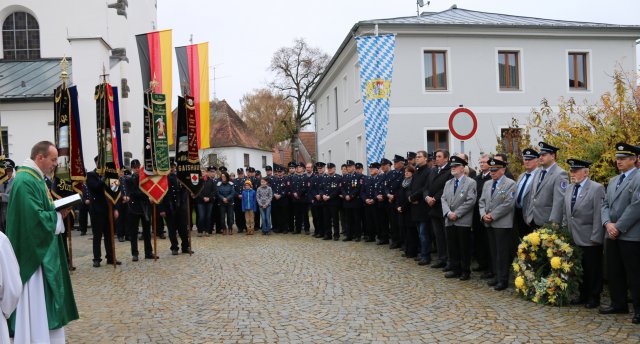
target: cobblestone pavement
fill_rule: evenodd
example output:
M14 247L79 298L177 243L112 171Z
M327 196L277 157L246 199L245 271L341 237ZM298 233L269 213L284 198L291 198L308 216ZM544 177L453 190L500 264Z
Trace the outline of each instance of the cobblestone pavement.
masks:
M77 269L71 276L81 318L66 327L68 343L311 343L330 342L353 343L426 343L430 342L511 343L561 343L592 342L603 343L640 342L640 327L630 323L631 315L600 316L596 311L576 306L560 308L541 306L519 299L512 288L502 292L495 292L474 274L471 281L445 280L442 272L426 267L417 266L413 260L400 257L399 251L366 243L324 241L303 235L275 235L193 237L194 255L171 256L168 240L158 240L160 260L131 261L128 242L117 243L117 257L123 263L115 272L112 266L92 267L90 235L80 237L74 232L74 261Z

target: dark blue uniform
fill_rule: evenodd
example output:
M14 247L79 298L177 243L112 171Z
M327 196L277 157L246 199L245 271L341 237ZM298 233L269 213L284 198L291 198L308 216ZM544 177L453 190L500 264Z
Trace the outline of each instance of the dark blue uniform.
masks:
M288 229L287 226L286 216L287 212L284 206L286 202L285 187L285 177L272 176L270 185L273 193L272 206L272 228L275 233L286 233Z
M142 222L142 232L143 236L145 257L150 259L153 258L153 248L151 244L150 221L150 202L148 196L143 193L139 187L139 174L134 174L126 180L127 185L126 186L129 191L128 214L127 220L128 228L128 235L130 239L132 256L137 257L139 256L137 235L139 222Z
M187 220L186 197L188 197L188 192L179 182L175 173L171 173L167 176L169 189L167 193L158 207L158 211L165 214L164 218L168 227L169 237L171 244L170 248L173 254L177 254L179 247L178 245L177 234L180 234L182 253L189 253L189 242L187 230Z
M110 234L109 223L109 209L105 195L105 184L102 177L94 170L88 173L86 182L91 198L90 212L92 221L94 266L100 263L101 259L101 246L102 236L104 235L105 258L108 264L113 264L112 249L112 238Z
M340 196L342 184L342 176L335 174L332 176L326 174L322 181L322 193L323 207L322 205L325 226L324 239L327 240L332 240L332 227L333 229L333 240L339 240L340 235L339 214L339 209L341 202Z
M344 208L348 226L345 231L346 237L343 241L349 241L357 238L359 240L362 234L361 211L363 208L363 203L360 197L361 190L364 180L363 176L354 172L346 174L343 178L342 188L343 202L343 208Z
M373 242L375 239L377 224L379 219L378 210L378 202L377 198L378 192L377 185L378 187L378 176L364 176L364 181L361 190L360 197L364 205L364 212L365 226L363 231L364 233L364 240L368 242Z
M402 246L403 240L402 231L400 230L399 219L400 215L397 211L397 207L395 203L395 196L401 188L404 177L404 169L395 170L395 169L387 173L384 195L395 195L391 199L387 197L387 201L386 205L390 228L390 234L392 243L390 248L398 248Z
M376 233L378 241L378 245L384 245L389 243L389 217L387 211L388 200L387 195L385 192L388 175L389 174L380 172L376 177L376 183L375 187L376 191L377 218L376 225Z
M245 177L238 177L232 181L233 183L235 195L234 206L234 214L236 225L238 229L238 233L242 233L247 229L246 222L242 208L242 203L241 199L242 191L245 181L249 178Z
M309 182L310 185L308 194L308 198L310 203L312 216L313 220L314 230L314 237L321 238L319 237L324 237L325 229L326 224L324 223L323 212L323 206L324 202L322 201L323 183L326 175L315 174L310 177Z
M307 193L308 193L310 184L309 179L305 174L296 174L291 176L290 193L293 204L295 223L295 234L299 234L304 229L305 233L309 235L309 228L305 226L305 215L308 216L308 204Z

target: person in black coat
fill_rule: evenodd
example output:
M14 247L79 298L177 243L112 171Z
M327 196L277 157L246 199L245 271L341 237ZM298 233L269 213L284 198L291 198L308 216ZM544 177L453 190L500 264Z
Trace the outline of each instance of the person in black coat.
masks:
M427 151L420 151L416 153L416 172L413 176L409 192L408 198L411 203L411 216L417 227L420 243L420 256L419 265L427 265L431 263L430 250L430 240L429 235L430 219L429 215L430 209L428 208L423 195L429 187L429 182L430 176L433 172L428 168L427 161Z
M472 270L475 271L486 271L481 277L484 278L493 278L492 266L490 256L488 238L486 228L480 219L479 208L478 203L481 196L484 184L486 181L491 180L488 161L490 157L487 153L480 158L479 163L480 172L478 174L475 179L477 187L477 197L474 209L474 215L472 229L472 239L475 252L475 256L478 266Z
M438 262L431 266L433 268L446 268L448 257L446 243L446 236L444 226L444 219L442 209L441 199L446 182L453 177L450 170L449 159L450 155L448 150L436 150L435 157L435 166L429 178L429 185L428 190L424 194L427 204L430 208L430 213L432 229L434 234L438 256Z
M194 253L189 251L190 245L187 230L187 220L186 197L190 197L187 189L182 186L179 182L176 173L176 165L173 161L171 164L171 172L167 177L169 187L167 193L160 204L158 208L160 216L165 219L167 225L170 242L171 244L170 249L173 255L179 255L179 249L177 235L179 235L181 240L181 247L182 253Z
M126 180L129 200L127 217L128 235L130 239L132 259L134 261L138 261L138 241L137 236L139 223L142 222L142 231L144 243L144 251L146 259L154 259L153 248L151 243L150 214L150 202L148 196L141 191L139 187L139 172L141 164L137 158L131 161L132 176Z
M196 204L198 217L197 226L197 234L200 238L204 234L205 236L209 236L213 233L212 216L213 204L216 194L214 180L212 176L213 174L213 167L209 167L206 176L203 181L204 185L201 191L196 198Z
M407 258L416 258L418 255L419 238L418 231L412 218L412 208L413 206L409 200L413 179L416 169L412 166L408 166L402 170L404 170L403 179L400 184L400 187L394 192L394 203L395 209L398 215L398 224L402 239L402 247L405 253L402 255Z
M101 246L102 236L104 236L105 257L108 264L113 264L112 247L112 242L113 238L110 234L109 221L109 210L105 193L105 184L103 178L94 170L87 173L87 177L86 181L87 187L91 196L90 207L90 213L92 225L93 239L93 267L99 267L101 260ZM114 220L118 219L119 213L115 207L113 211ZM94 160L96 163L98 157L96 156ZM121 264L118 260L116 264Z

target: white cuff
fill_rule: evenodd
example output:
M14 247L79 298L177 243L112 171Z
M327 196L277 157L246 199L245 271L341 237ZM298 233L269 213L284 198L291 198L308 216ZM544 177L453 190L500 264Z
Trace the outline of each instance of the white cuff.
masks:
M57 212L57 218L56 229L55 234L57 235L65 232L65 229L63 220L62 216L60 212Z

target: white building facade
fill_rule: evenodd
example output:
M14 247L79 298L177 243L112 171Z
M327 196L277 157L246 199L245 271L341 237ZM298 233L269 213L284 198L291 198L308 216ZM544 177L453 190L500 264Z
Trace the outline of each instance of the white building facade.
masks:
M65 56L71 60L71 80L68 84L77 86L84 155L87 169L93 169L93 158L97 153L95 101L93 97L94 87L101 81L100 76L106 72L110 83L119 88L121 124L127 124L128 133L122 135L123 150L127 164L130 157L139 158L142 154L142 143L143 89L135 35L156 30L157 22L157 0L138 0L132 1L112 0L108 2L95 0L63 0L54 2L35 0L0 0L0 21L3 25L3 36L11 30L16 42L2 38L2 62L36 61L41 59L58 60ZM31 147L36 141L54 139L52 122L53 118L53 88L39 95L29 93L37 80L18 80L26 90L21 98L14 90L0 87L0 121L4 131L8 132L8 155L19 163L28 156ZM37 22L37 30L29 30L26 43L23 37L22 23L10 27L9 17L23 18L22 13L28 13L27 20ZM33 49L26 57L22 49L25 45ZM13 74L1 76L8 78L21 77ZM121 92L128 87L128 95ZM20 51L18 56L10 50ZM59 67L55 72L59 74Z
M408 151L446 149L452 152L460 152L460 142L449 131L449 115L461 105L473 111L479 121L476 135L465 142L464 147L474 167L480 153L496 152L497 140L516 118L522 125L527 122L533 108L539 107L542 99L547 99L552 106L561 98L574 98L577 104L597 102L602 94L613 89L612 75L617 68L632 74L636 72L636 41L640 36L640 27L540 19L470 11L453 7L446 11L413 17L364 21L356 24L346 38L311 95L316 111L316 125L318 136L318 159L327 162L341 163L348 159L366 162L366 152L363 110L357 54L354 37L377 30L381 33L395 33L397 38L391 87L389 127L385 156L403 155Z
M246 170L247 167L252 167L262 171L262 175L265 175L265 166L273 166L273 155L271 151L242 147L218 147L200 150L201 158L201 162L203 166L212 166L221 163L228 168L229 173L235 173L237 168L242 168Z

